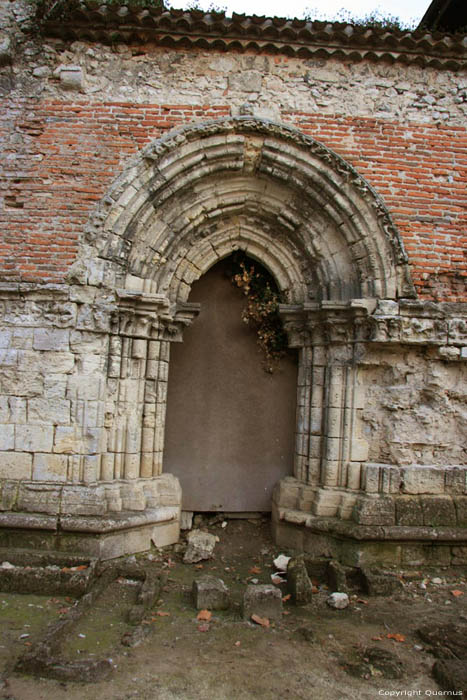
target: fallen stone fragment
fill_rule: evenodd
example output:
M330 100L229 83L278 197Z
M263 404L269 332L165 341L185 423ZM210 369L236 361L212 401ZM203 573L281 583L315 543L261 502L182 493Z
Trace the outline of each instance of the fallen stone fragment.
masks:
M328 565L326 573L329 587L332 590L348 593L347 581L347 577L345 567L338 562L333 560L331 560Z
M150 630L150 626L140 624L132 630L128 631L122 636L121 640L121 644L128 647L133 648L140 645L148 635Z
M467 693L467 659L461 659L439 660L435 662L432 671L434 677L444 691L456 692L459 696L461 692L465 696Z
M196 563L202 560L209 559L212 557L215 546L219 539L217 536L198 530L193 530L188 534L187 539L188 545L183 560L184 563Z
M403 588L403 585L400 579L391 574L378 571L373 571L361 568L362 583L362 587L365 593L369 595L373 595L388 596Z
M311 602L312 598L312 591L313 587L307 572L303 558L303 556L289 559L287 570L287 588L291 595L293 602L297 605L305 605Z
M280 571L286 572L287 570L288 564L291 558L286 556L282 554L280 554L277 558L273 560L274 565L277 570Z
M351 663L345 662L342 664L347 673L355 677L362 678L368 678L372 676L376 676L391 679L400 679L403 675L403 665L399 658L391 652L379 647L370 647L363 650L361 654L361 660L357 663Z
M205 575L193 581L192 594L195 608L199 610L206 608L212 610L224 610L228 608L230 603L229 591L222 579L217 578L209 575Z
M427 625L418 629L417 632L422 641L431 646L431 651L436 658L443 659L467 659L467 625L460 625L452 623L437 625Z
M256 615L260 617L275 621L280 621L282 617L282 598L281 591L273 585L265 584L259 585L248 585L245 592L243 602L243 619L250 620L252 615Z
M349 597L346 593L334 592L327 599L327 605L335 609L345 609L349 604Z

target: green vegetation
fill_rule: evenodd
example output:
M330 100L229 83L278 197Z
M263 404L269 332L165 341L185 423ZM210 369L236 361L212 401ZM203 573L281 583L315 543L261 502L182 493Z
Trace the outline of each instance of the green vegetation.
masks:
M321 21L340 22L356 26L368 28L377 28L391 30L414 30L418 24L415 19L405 22L396 16L389 14L383 14L378 8L364 15L355 15L350 11L342 8L330 18L323 9L319 9L315 7L310 7L305 10L304 18L310 21Z

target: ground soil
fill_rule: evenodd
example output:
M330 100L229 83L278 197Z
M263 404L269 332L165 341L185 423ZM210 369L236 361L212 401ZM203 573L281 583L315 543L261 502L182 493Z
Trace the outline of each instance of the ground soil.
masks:
M146 617L148 635L137 648L127 648L119 642L129 628L125 615L137 597L138 583L124 577L113 583L68 638L61 651L66 659L111 657L114 669L110 679L90 685L23 676L14 672L14 662L44 631L48 623L63 614L75 602L71 598L0 593L0 679L0 699L29 700L81 700L91 695L102 700L156 699L167 700L249 700L253 698L316 700L372 699L395 696L395 691L419 691L411 696L427 697L442 692L430 673L435 659L416 631L422 625L467 622L467 588L465 570L424 570L399 572L403 586L389 597L369 597L359 592L350 593L350 606L343 610L332 610L325 602L330 593L325 581L315 581L318 591L309 605L297 607L286 600L281 623L266 628L241 619L241 599L247 582L270 583L274 557L282 551L271 542L269 521L257 519L207 523L208 530L220 537L212 559L199 564L183 565L180 545L139 557L168 570L169 578L157 604ZM199 622L190 595L192 580L204 572L221 577L231 591L232 607L226 612L214 612L210 623ZM402 677L390 678L368 657L368 647L386 649ZM438 576L442 583L431 581Z

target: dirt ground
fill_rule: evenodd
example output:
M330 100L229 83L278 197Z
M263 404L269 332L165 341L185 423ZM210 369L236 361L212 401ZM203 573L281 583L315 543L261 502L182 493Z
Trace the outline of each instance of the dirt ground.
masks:
M180 545L139 557L168 570L169 578L158 602L147 617L148 635L140 645L131 649L120 644L122 636L129 628L125 615L137 596L138 582L123 577L111 584L94 608L71 633L62 651L67 660L91 656L111 658L114 668L111 678L90 685L23 676L13 672L15 660L43 633L48 623L64 614L74 602L71 598L0 593L0 700L80 700L90 696L105 700L128 700L132 698L152 700L249 700L253 698L320 700L369 699L403 696L445 695L431 675L434 659L416 631L423 624L467 622L467 595L466 572L442 570L401 572L402 588L388 597L369 597L357 592L350 594L350 606L342 611L330 608L325 602L330 593L324 581L314 581L317 589L311 604L299 607L286 600L281 623L264 627L241 619L241 602L246 583L271 583L274 557L282 551L271 542L268 519L258 519L208 523L210 532L219 536L213 559L199 564L183 564ZM232 605L228 611L214 613L209 623L199 622L190 595L193 579L205 572L222 578L231 591ZM399 677L389 678L368 660L368 647L386 650Z

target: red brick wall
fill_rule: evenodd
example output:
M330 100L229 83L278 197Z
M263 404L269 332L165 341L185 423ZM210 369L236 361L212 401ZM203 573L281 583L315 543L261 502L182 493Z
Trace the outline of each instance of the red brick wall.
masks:
M78 242L92 208L123 168L127 159L148 143L165 132L188 121L210 119L230 114L229 107L75 103L45 101L12 105L4 104L0 114L0 138L5 177L0 184L4 205L0 218L0 277L4 280L61 282L76 254ZM384 199L403 238L409 258L414 282L421 297L452 301L467 301L466 278L467 215L466 210L467 136L464 128L433 125L407 124L369 118L334 117L286 112L283 119L332 149L353 165Z

